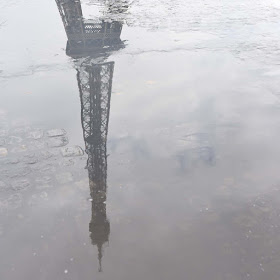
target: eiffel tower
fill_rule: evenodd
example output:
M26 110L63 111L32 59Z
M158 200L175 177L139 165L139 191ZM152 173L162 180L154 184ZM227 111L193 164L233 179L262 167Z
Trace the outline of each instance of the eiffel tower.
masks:
M92 197L92 217L89 225L90 237L93 245L96 245L98 249L99 271L102 271L103 245L109 241L110 229L110 224L107 218L106 210L107 188L107 139L113 76L114 68L114 62L108 62L96 63L97 59L105 60L109 56L109 52L123 48L124 45L120 38L123 23L115 21L110 23L97 19L93 21L87 21L83 19L82 10L80 0L56 0L57 6L64 25L68 40L66 50L66 54L74 58L76 62L77 76L78 85L81 104L81 120L85 145L85 150L88 156L87 165L91 199Z

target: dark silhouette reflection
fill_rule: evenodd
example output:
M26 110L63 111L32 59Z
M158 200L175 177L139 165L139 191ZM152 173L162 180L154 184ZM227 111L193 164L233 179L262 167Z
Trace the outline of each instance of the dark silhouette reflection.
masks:
M102 271L102 267L103 245L109 241L110 227L106 212L107 184L107 138L113 75L114 67L114 62L110 62L96 63L96 61L103 61L109 56L109 52L124 47L124 45L120 38L122 27L122 23L117 21L107 22L98 19L93 21L84 20L80 0L56 0L57 5L63 22L68 39L66 50L66 54L76 59L77 77L81 103L81 118L86 151L88 156L87 165L92 203L92 217L89 227L92 244L97 246L98 250L99 266L99 271ZM113 9L109 5L108 10Z
M81 106L81 114L84 140L87 154L88 154L87 167L88 171L91 197L92 197L92 219L89 226L91 240L93 245L97 245L98 249L98 256L100 264L99 270L101 271L102 248L104 243L108 242L110 231L110 225L106 215L107 175L107 147L106 149L108 128L110 105L113 73L114 67L114 62L82 66L78 71L77 76L80 94Z

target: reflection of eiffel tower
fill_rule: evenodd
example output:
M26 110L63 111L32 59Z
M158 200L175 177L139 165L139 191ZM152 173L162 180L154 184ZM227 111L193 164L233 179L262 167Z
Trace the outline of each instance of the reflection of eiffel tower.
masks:
M100 263L100 269L101 271L102 245L109 240L110 226L106 216L107 166L107 151L106 147L108 128L110 105L112 82L114 63L110 62L96 65L82 67L78 72L77 76L80 93L82 122L83 132L88 159L87 163L92 201L92 219L89 227L91 234L92 243L98 247L98 255Z
M123 45L120 36L122 28L122 23L115 21L108 23L98 20L93 22L85 21L83 18L80 0L56 0L68 39L66 53L72 57L76 57L77 73L77 77L80 95L81 105L81 116L86 152L88 156L87 166L89 179L90 190L92 201L92 217L89 227L92 244L98 246L99 271L103 270L101 262L103 253L103 244L109 241L110 227L106 212L107 182L107 153L106 149L112 85L114 66L114 62L96 63L96 58L104 60L107 55L108 51L120 49ZM90 55L87 60L83 58Z

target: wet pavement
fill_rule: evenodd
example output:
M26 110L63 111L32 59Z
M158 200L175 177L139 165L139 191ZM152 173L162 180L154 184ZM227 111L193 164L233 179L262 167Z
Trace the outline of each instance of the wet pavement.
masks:
M25 1L0 0L0 249L0 280L90 279L123 280L129 279L254 280L280 280L280 177L279 169L280 147L278 143L280 136L280 25L279 21L280 3L275 0L211 1L167 0L104 1L92 0L76 1L59 0Z

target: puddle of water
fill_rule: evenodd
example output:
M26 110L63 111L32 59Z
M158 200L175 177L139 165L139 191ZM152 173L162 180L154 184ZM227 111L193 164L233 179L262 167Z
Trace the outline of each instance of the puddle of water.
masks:
M0 35L5 39L1 45L0 70L0 213L1 279L144 279L211 279L215 280L246 279L279 279L280 176L277 168L280 149L277 140L280 136L278 127L280 114L278 96L279 24L277 18L279 3L273 0L225 2L157 1L144 0L134 1L44 1L39 3L31 0L26 3L10 1L1 6Z

